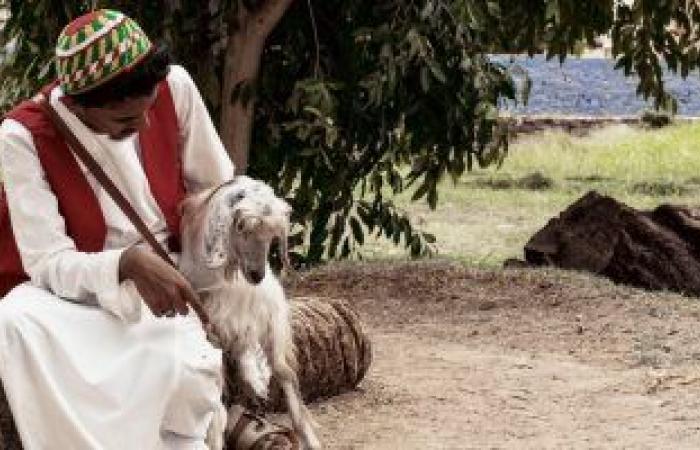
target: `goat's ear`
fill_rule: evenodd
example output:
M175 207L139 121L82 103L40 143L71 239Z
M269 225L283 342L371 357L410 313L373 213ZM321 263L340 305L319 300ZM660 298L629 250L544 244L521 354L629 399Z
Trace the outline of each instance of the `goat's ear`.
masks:
M204 247L203 251L205 264L211 269L219 268L226 264L229 258L229 244L231 229L234 218L234 212L221 195L212 199L205 218L206 222L203 243Z

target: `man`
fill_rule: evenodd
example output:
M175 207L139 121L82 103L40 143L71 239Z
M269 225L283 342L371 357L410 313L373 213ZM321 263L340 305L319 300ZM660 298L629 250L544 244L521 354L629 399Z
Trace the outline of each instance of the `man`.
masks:
M25 449L205 449L204 439L212 420L221 410L221 352L209 345L200 322L190 307L197 297L183 276L143 245L140 235L91 173L75 159L37 99L13 109L0 126L0 161L11 225L0 217L0 287L9 291L0 304L0 375ZM184 68L171 65L165 48L153 45L135 22L117 11L103 10L87 14L71 22L60 35L56 51L58 82L42 93L131 204L159 242L176 257L179 218L178 205L184 195L229 180L235 173L196 87Z

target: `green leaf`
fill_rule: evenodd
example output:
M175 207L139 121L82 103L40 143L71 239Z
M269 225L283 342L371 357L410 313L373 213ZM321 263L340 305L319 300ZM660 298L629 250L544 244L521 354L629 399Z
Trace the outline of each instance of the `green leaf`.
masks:
M432 74L439 82L443 84L447 83L447 77L438 64L431 62L429 65L430 70Z
M424 93L427 93L430 89L429 70L426 66L420 68L420 79L421 87Z
M494 0L488 0L487 2L487 6L488 10L491 15L496 17L500 17L501 13L501 9L498 1Z
M438 198L437 185L432 185L429 189L427 195L427 199L429 206L432 210L435 210L437 206Z
M350 224L353 234L354 239L361 245L365 244L364 243L364 233L361 225L359 221L354 217L350 217Z
M346 238L343 243L341 254L341 257L346 258L351 254L351 246L349 240Z
M425 196L428 192L430 185L427 181L424 181L415 191L412 196L412 201L416 201L420 199Z

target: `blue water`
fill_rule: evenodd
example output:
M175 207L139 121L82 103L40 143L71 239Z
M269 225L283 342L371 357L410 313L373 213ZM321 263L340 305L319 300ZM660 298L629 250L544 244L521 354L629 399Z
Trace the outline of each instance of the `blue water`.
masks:
M551 114L604 116L609 115L636 115L652 106L651 100L646 103L636 92L638 78L635 76L625 77L622 71L614 69L614 61L606 59L592 58L581 59L573 58L566 60L563 65L556 60L546 61L543 56L528 57L524 56L513 57L515 62L528 71L533 83L528 106L508 104L504 105L507 109L520 114ZM678 101L678 114L685 116L700 116L700 77L697 72L693 72L684 80L680 76L667 73L665 79L667 90L673 94ZM498 60L511 62L511 57L498 56Z

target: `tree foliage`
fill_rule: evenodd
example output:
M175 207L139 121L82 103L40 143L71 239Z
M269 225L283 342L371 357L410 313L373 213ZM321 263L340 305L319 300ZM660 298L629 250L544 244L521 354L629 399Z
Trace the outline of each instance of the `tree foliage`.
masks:
M628 74L639 75L639 94L654 99L657 106L674 106L664 89L662 67L687 75L700 64L698 49L700 2L689 0L637 0L631 3L612 0L339 0L285 2L280 0L155 0L151 1L5 0L13 14L0 38L13 49L0 67L0 107L5 108L54 77L51 59L54 39L68 19L96 5L120 9L138 20L152 37L168 40L178 60L191 71L220 127L227 147L250 173L271 183L294 207L298 243L305 242L304 257L310 260L350 255L369 233L381 234L408 247L414 256L429 251L435 238L416 229L406 215L392 203L391 196L410 188L415 200L423 199L434 209L439 201L438 183L447 176L455 180L472 167L500 164L508 151L507 123L498 116L502 99L526 100L528 84L519 90L514 80L514 68L488 56L496 52L543 53L563 61L582 40L592 43L598 35L611 33L617 66ZM237 108L248 115L249 141L228 130L236 115L229 108ZM280 23L256 34L252 18L261 19L284 12ZM252 64L251 69L232 81L231 73ZM261 43L259 51L254 48L246 61L242 51Z

